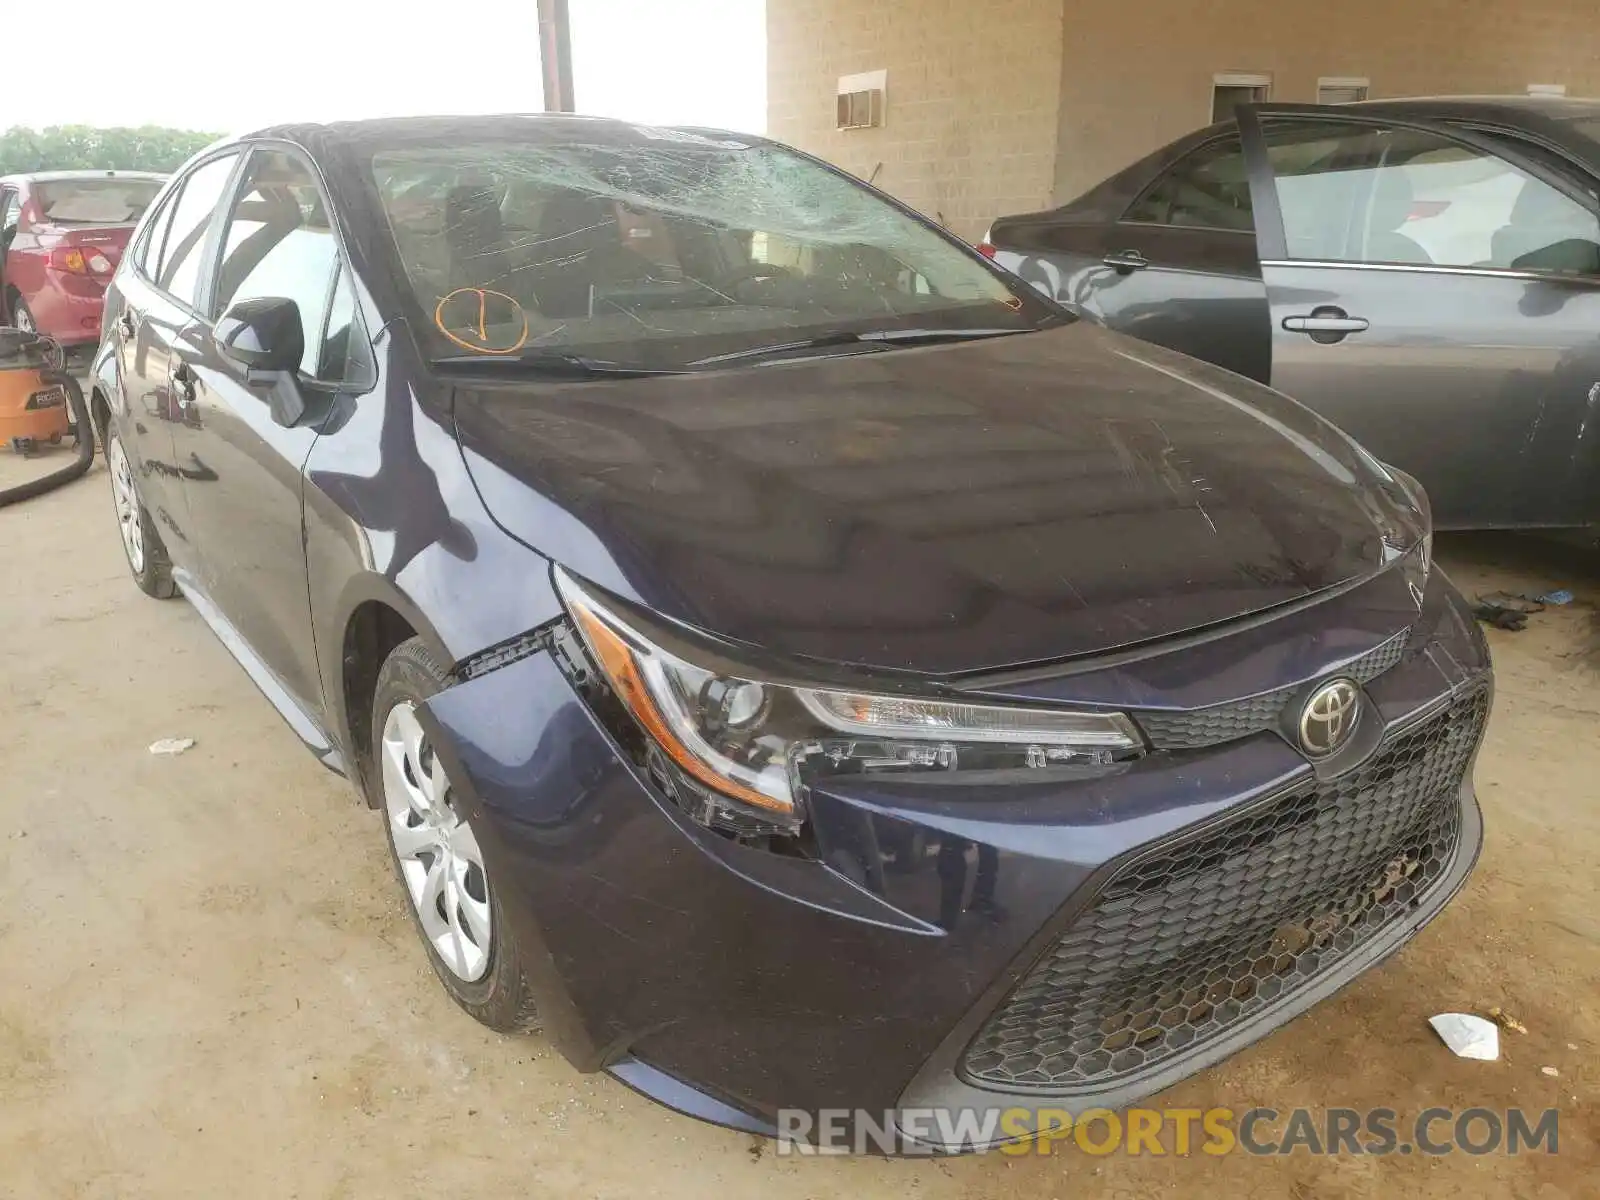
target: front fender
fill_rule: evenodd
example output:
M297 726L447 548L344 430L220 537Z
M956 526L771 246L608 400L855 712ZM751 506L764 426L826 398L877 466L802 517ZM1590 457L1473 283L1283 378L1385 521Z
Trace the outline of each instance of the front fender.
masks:
M88 374L91 414L95 416L95 432L103 444L104 435L92 396L97 392L106 406L107 412L126 414L125 390L122 385L121 362L113 339L103 337L92 357Z
M393 611L424 639L440 662L450 665L547 622L562 612L551 581L548 560L510 536L491 519L470 479L447 415L414 395L403 371L388 370L383 385L358 399L317 440L304 467L303 514L311 613L328 730L346 751L356 745L345 687L346 636L363 605L379 604Z

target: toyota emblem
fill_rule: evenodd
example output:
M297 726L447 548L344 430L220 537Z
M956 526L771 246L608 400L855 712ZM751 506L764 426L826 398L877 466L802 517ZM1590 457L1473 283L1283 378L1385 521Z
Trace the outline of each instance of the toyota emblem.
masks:
M1319 687L1308 699L1301 713L1298 730L1301 749L1311 758L1320 759L1332 754L1345 743L1356 726L1360 714L1361 694L1357 685L1349 679L1335 679Z

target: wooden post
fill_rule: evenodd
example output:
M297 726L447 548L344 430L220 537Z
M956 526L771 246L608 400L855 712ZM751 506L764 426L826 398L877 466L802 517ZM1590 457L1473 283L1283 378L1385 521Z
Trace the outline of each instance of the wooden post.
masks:
M574 98L570 41L570 26L567 0L537 0L537 5L545 111L574 112Z

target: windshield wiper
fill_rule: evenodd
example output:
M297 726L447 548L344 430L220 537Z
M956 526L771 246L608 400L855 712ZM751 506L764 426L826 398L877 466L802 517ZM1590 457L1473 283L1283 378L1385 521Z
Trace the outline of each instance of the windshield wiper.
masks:
M837 330L806 339L760 346L694 360L686 365L692 367L705 367L801 351L859 344L875 347L922 345L997 337L1035 331L1030 328L953 328L949 329L894 329L860 332L845 330Z
M683 373L679 369L654 367L595 358L574 353L541 350L518 354L471 354L436 357L430 360L434 366L513 366L519 370L543 376L575 379L601 377L640 377Z

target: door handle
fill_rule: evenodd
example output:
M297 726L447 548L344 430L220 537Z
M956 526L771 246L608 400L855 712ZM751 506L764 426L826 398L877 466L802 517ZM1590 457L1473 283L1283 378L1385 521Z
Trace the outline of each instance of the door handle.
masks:
M182 407L186 408L194 403L196 398L195 384L196 378L192 370L187 363L179 362L174 368L171 376L177 402Z
M1141 270L1149 266L1149 262L1139 250L1123 250L1109 253L1104 256L1103 263L1123 273Z
M1340 341L1350 334L1366 331L1371 325L1367 319L1351 316L1344 310L1335 306L1323 306L1315 309L1309 314L1285 316L1281 325L1286 331L1306 334L1319 343L1328 344Z

